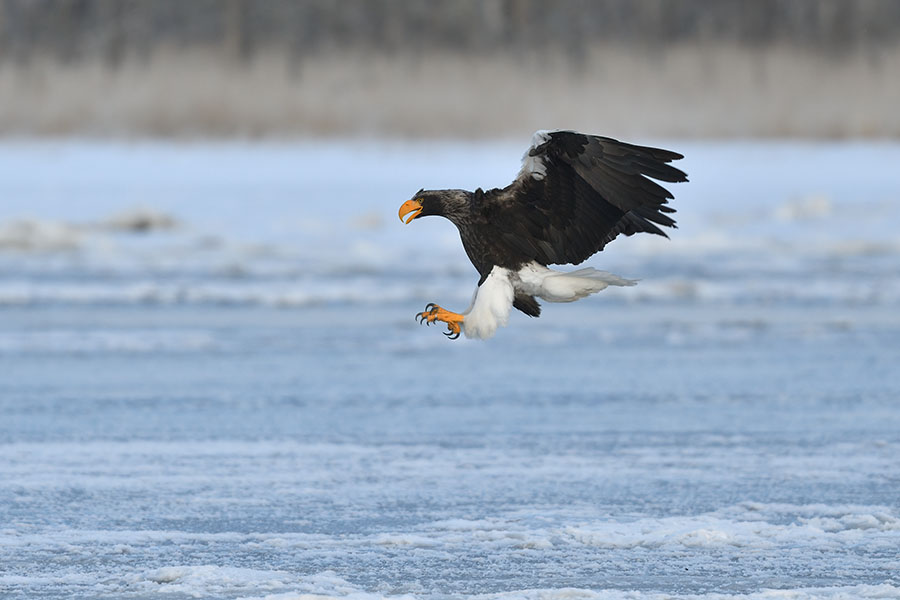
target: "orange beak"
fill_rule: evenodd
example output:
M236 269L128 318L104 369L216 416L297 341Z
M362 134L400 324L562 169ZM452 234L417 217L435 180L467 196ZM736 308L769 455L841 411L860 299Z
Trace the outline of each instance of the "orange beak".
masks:
M405 224L409 224L423 209L421 201L417 200L408 200L399 208L399 218L403 221L405 216L411 213L408 219L405 220Z

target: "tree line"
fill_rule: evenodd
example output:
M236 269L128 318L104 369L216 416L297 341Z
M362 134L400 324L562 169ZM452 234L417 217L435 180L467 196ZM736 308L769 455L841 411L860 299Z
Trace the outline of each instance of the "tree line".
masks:
M534 0L0 0L0 61L25 63L36 58L50 58L63 62L101 60L115 66L122 61L146 59L162 48L204 50L227 59L246 60L261 52L277 51L299 60L335 52L379 52L391 55L413 55L425 52L448 52L481 56L502 53L525 56L557 51L577 60L594 47L612 44L652 52L674 44L731 43L750 48L777 44L836 55L894 47L900 38L900 2L893 0Z

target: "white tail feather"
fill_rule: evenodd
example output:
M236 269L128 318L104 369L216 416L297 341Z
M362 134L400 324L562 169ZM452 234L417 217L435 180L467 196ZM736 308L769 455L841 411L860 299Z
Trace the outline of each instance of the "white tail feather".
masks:
M636 285L638 280L634 280L626 279L622 277L608 272L595 269L591 267L587 267L573 271L568 273L564 273L565 276L572 277L583 277L600 280L605 282L609 285L618 286L632 286Z
M539 264L532 263L522 268L518 273L519 281L516 287L525 293L537 296L549 302L571 302L600 291L611 285L618 286L631 286L637 284L635 280L626 279L616 275L589 267L566 273L552 270Z

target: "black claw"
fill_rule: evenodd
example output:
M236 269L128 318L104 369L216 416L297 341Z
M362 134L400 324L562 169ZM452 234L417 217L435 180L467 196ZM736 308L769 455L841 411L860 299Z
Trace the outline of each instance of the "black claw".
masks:
M426 304L426 306L424 311L416 314L415 318L419 324L425 324L430 326L433 321L427 318L436 311L437 305L433 303Z
M428 303L423 312L417 313L414 318L420 324L425 324L429 326L437 320L428 317L433 317L437 312L439 308L437 304L433 303ZM460 332L455 332L450 328L448 323L448 331L443 333L450 339L456 339L460 337Z

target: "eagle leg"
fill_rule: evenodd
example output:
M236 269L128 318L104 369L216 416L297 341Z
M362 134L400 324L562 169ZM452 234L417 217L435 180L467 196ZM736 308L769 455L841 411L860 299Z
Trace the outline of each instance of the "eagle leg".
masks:
M424 323L429 326L435 322L442 322L447 324L447 332L443 333L451 339L456 339L460 337L461 329L461 324L464 319L464 315L449 311L433 303L429 303L423 312L418 313L415 318L420 324Z

